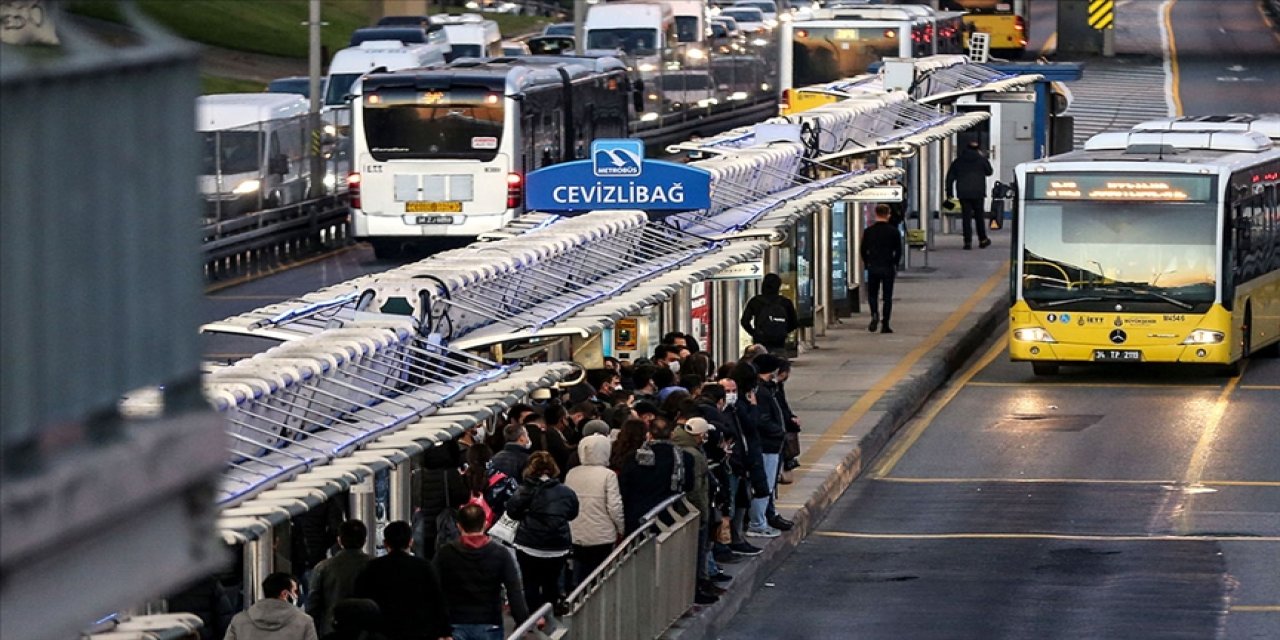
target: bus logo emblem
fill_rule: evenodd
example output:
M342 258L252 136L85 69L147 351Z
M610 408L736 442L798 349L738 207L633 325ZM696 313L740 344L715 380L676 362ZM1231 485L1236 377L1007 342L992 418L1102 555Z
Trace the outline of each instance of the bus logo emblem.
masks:
M628 177L641 175L644 155L643 141L632 139L605 139L593 141L591 149L594 175L598 177Z
M1109 334L1109 338L1112 343L1117 344L1122 344L1127 340L1127 336L1126 332L1120 329L1116 329Z

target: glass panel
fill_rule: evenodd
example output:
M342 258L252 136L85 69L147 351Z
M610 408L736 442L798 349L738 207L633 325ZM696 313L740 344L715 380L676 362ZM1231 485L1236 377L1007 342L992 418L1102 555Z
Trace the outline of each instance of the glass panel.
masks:
M500 96L483 89L453 88L447 91L388 90L365 96L364 111L365 140L372 155L379 161L404 158L421 159L437 158L491 160L497 155L503 133L503 102Z
M869 65L884 58L897 57L899 49L897 29L870 28L815 27L795 28L792 51L793 57L793 86L798 87L829 82L855 76L866 72Z
M202 174L206 175L227 174L258 172L260 165L260 155L259 151L262 135L260 131L221 131L221 132L204 132L202 146Z
M588 33L586 48L591 49L620 49L630 55L651 55L656 53L658 34L657 29L637 28L618 28L614 29L593 29Z

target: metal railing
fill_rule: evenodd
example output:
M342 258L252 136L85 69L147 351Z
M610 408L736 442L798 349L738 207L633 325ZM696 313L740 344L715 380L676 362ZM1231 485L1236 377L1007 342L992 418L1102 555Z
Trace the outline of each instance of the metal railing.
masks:
M585 579L566 599L568 614L556 619L551 604L544 605L507 637L511 640L530 638L574 639L649 640L658 636L687 611L693 600L696 582L699 511L682 495L676 495L661 503L647 514L641 526L621 542L604 562ZM538 620L545 620L545 628L537 629ZM645 601L648 606L635 606Z

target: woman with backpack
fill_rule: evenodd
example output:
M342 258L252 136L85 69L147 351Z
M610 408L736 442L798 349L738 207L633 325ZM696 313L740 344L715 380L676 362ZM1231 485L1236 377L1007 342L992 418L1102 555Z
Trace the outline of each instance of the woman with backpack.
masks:
M506 503L508 514L520 523L515 535L514 543L524 583L525 598L530 611L536 611L545 603L558 601L560 577L572 548L571 521L578 516L579 506L577 495L558 480L560 471L551 454L545 451L532 453L524 473L524 482L516 493Z
M502 516L505 511L507 502L519 487L519 479L509 476L493 467L492 461L493 453L486 444L478 443L468 449L464 478L469 494L468 503L479 505L486 514L486 529Z

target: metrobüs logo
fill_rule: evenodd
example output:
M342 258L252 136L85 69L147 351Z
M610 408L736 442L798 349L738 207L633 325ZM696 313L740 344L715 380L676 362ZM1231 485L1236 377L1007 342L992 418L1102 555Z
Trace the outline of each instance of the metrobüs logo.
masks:
M624 139L607 139L593 141L591 149L594 175L600 177L637 176L641 175L644 155L644 148L642 140Z

